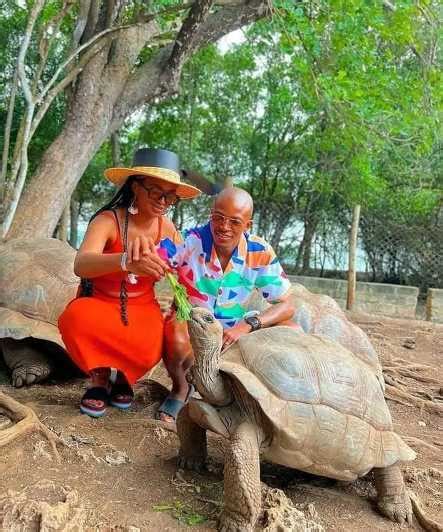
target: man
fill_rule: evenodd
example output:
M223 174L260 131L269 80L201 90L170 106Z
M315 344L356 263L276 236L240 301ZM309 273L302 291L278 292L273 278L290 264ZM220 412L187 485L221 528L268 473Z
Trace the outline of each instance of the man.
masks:
M252 224L253 202L251 196L241 188L231 187L224 190L215 198L208 225L185 231L183 244L176 245L167 238L160 243L160 256L177 270L180 282L186 287L189 299L193 305L205 307L211 310L223 326L223 350L242 336L260 328L282 325L295 326L291 320L295 310L289 298L291 286L271 246L262 239L249 233ZM193 356L186 325L175 320L174 315L170 315L165 324L165 348L164 361L173 382L172 392L159 408L159 417L165 421L173 421L191 392L185 375L192 364ZM257 316L247 316L248 302L255 290L259 291L263 298L272 305Z

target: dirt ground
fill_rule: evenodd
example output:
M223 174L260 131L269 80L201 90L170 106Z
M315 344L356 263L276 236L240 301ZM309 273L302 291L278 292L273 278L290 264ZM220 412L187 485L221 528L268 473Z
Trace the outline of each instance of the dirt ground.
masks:
M61 462L57 461L46 439L37 433L0 448L0 526L5 530L40 530L38 499L46 501L46 509L58 523L70 521L71 530L126 531L173 531L191 528L201 531L214 530L222 493L222 441L210 437L210 466L207 474L176 472L175 462L178 446L176 434L153 419L164 390L148 381L137 383L135 403L127 413L108 408L105 418L94 420L79 413L78 404L86 381L76 378L64 382L56 381L17 390L5 384L0 389L22 403L32 407L42 422L62 438L66 445L59 447ZM411 527L393 524L378 514L374 506L374 491L371 475L352 483L339 482L309 475L264 463L261 480L269 486L281 488L300 510L329 531L365 531L422 530L417 522ZM428 366L420 370L425 382L419 382L403 372L401 379L403 385L418 388L426 395L442 398L436 402L443 406L443 326L421 321L400 320L364 315L354 315L350 318L366 331L380 355L384 367L413 364ZM396 401L388 400L396 431L417 451L417 460L403 466L408 488L415 492L428 516L443 524L443 418L421 406L409 406L399 397ZM160 366L151 377L168 386L168 378ZM34 519L34 526L24 527L26 519L30 522ZM0 442L2 425L6 419L0 415Z

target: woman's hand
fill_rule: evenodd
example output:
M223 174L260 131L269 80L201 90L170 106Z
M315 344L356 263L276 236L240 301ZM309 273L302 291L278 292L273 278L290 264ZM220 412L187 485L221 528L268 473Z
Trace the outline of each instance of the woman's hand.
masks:
M128 256L126 265L129 271L137 275L146 276L152 276L158 280L160 280L170 269L167 263L160 258L158 254L152 239L144 236L138 236L132 241L128 243L128 247L127 254Z

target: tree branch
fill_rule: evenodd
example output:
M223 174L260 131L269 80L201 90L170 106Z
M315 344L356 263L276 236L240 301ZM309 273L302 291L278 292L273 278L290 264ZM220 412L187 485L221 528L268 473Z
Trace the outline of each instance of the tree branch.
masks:
M78 64L54 87L48 92L45 99L40 102L40 106L32 122L30 133L30 137L33 136L38 126L48 110L54 99L79 75L95 54L96 54L106 45L105 41L96 43L96 45L88 50L86 54L84 54Z
M77 18L74 30L73 32L72 45L71 49L74 50L77 48L84 33L88 21L88 17L90 10L91 0L80 0L79 12Z
M212 14L201 27L195 43L198 49L206 44L215 42L226 34L252 23L271 14L268 0L244 0L243 2L225 7Z
M27 104L30 105L34 103L30 85L25 72L25 65L24 61L30 42L33 30L36 20L44 5L44 0L37 0L32 8L23 40L19 52L17 63L18 74L22 88Z
M136 69L128 81L120 99L114 108L113 119L109 129L109 135L121 126L126 117L142 105L151 101L156 98L164 98L176 91L177 87L173 85L167 71L167 67L172 55L173 45L163 47L149 62ZM193 43L192 50L214 42L226 34L252 22L266 16L270 13L267 0L243 0L240 4L232 5L219 9L216 13L209 15L201 26ZM181 54L181 66L185 59L185 54Z
M47 60L52 43L59 38L58 33L59 28L63 19L67 13L72 7L72 2L69 0L64 0L61 10L54 15L44 26L42 29L38 48L39 50L40 60L36 72L33 77L32 90L34 96L40 80L43 72L46 66ZM49 28L53 30L48 40L46 35Z
M0 180L0 199L4 201L5 189L5 183L8 165L10 138L15 104L15 100L18 84L18 72L16 68L12 82L7 115L4 133L4 142L2 156L2 162Z
M80 42L83 40L86 41L90 40L94 35L96 27L98 21L100 6L100 0L91 0L85 29Z
M175 42L168 64L173 76L176 71L180 75L181 69L185 61L192 53L196 44L196 38L198 34L198 30L206 19L213 4L215 0L196 0L192 7L188 16L182 26Z
M152 21L158 16L188 9L193 4L187 3L177 6L173 6L153 14L146 16L143 21L132 24L124 25L106 29L95 35L86 42L72 52L68 57L57 69L51 79L44 88L39 95L36 103L40 103L46 94L50 89L60 74L78 55L80 53L100 39L105 37L112 33L120 32L125 30L144 25Z
M130 25L126 25L113 28L109 28L99 33L94 36L88 41L72 52L64 62L59 66L54 74L51 79L43 89L38 97L37 103L41 103L42 100L46 94L50 89L60 74L66 67L69 63L77 57L77 55L85 49L93 44L100 39L112 33L118 32L133 27Z

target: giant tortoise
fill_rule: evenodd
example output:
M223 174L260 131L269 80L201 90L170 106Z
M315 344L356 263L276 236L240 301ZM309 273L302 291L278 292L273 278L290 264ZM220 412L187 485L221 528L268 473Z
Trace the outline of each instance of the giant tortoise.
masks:
M411 522L412 511L398 462L415 459L415 454L393 430L390 413L386 404L376 368L331 339L287 327L274 327L260 330L244 336L222 353L222 327L208 310L194 307L189 325L190 335L196 361L192 369L192 380L203 400L192 399L179 415L176 425L180 439L179 466L186 468L201 468L206 457L206 428L228 439L224 473L224 506L220 522L220 531L252 531L260 510L260 458L307 472L341 480L353 480L373 470L378 494L378 506L381 512L393 520Z
M13 385L19 387L25 384L32 384L47 378L54 366L54 361L64 350L64 345L57 326L57 320L67 303L75 296L79 281L73 272L73 265L75 250L67 244L56 239L43 238L33 239L13 239L0 246L0 344L5 362L11 371Z

